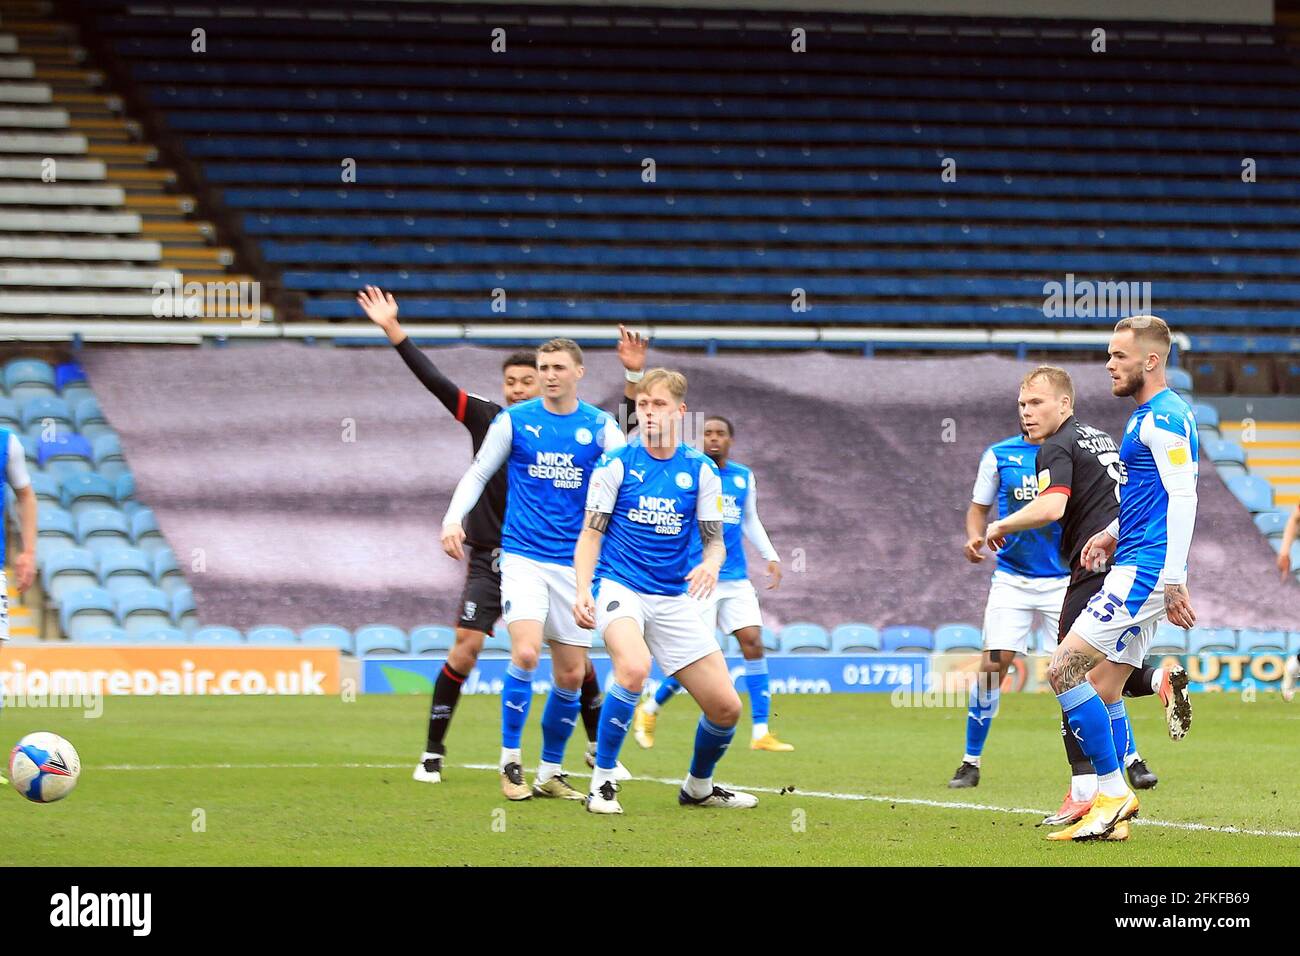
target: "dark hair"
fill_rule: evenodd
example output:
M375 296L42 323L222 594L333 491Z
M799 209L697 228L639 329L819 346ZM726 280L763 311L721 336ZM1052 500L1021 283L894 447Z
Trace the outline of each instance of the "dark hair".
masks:
M521 351L514 352L507 356L502 365L503 374L507 368L514 366L520 366L536 369L536 353L532 351Z
M705 420L705 424L711 421L719 421L725 424L727 427L729 437L735 437L735 430L731 421L726 417L719 415L709 415Z

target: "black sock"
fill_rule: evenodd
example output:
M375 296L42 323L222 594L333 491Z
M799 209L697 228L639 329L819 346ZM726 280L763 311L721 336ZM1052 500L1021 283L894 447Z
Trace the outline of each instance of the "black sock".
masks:
M1157 668L1145 666L1132 671L1123 688L1123 697L1136 697L1151 696L1156 692L1152 690L1152 678Z
M604 700L600 686L593 668L589 666L587 673L582 684L580 701L582 717L589 741L595 742L598 734L600 715Z
M1092 774L1096 772L1092 763L1083 751L1080 744L1069 728L1063 712L1062 717L1062 735L1068 762L1071 767L1072 775Z
M448 664L444 664L435 683L429 720L426 752L440 754L445 754L444 739L460 696L463 683L467 675L460 674Z

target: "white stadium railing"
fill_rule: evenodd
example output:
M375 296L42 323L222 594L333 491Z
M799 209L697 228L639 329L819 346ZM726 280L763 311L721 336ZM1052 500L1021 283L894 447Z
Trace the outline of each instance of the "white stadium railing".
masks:
M12 259L55 259L153 262L161 259L162 253L161 243L154 240L124 239L97 239L11 238L0 236L0 257Z

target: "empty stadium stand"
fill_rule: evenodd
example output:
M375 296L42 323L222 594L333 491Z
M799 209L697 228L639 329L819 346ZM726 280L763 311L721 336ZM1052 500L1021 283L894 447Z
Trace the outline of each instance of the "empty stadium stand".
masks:
M405 317L457 326L440 334L471 337L503 322L609 323L964 328L1106 327L1106 317L1045 314L1045 283L1151 282L1151 301L1204 351L1277 352L1300 318L1297 67L1282 27L1129 23L1113 26L1104 57L1089 51L1091 21L973 19L485 5L315 4L313 13L260 2L229 8L82 1L68 6L155 129L188 160L218 215L245 234L286 292L284 316L329 323L356 318L351 291L369 281L401 294ZM790 51L790 25L805 27L815 56ZM506 30L506 50L489 49L494 25ZM805 290L809 310L791 311L795 289ZM493 289L505 290L506 312L494 308Z
M28 334L42 334L29 324L38 321L47 327L75 319L148 321L168 316L167 302L184 295L187 282L196 283L188 308L193 318L241 317L225 293L228 283L249 283L249 276L232 272L233 250L221 244L212 223L199 216L199 204L145 136L141 124L126 113L123 101L91 59L73 24L55 14L50 2L7 4L0 12L0 321L29 323ZM178 286L176 297L159 296L159 289ZM222 290L220 296L206 294L209 288Z

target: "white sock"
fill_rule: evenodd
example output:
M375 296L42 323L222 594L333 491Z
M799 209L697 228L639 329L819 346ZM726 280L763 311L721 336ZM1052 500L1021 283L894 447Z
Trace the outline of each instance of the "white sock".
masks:
M536 779L537 783L544 783L553 777L562 772L561 764L542 761L538 766Z
M1071 796L1074 801L1081 802L1092 801L1098 792L1098 776L1094 773L1083 774L1073 775L1071 783Z
M1134 751L1133 753L1125 757L1124 762L1124 767L1127 768L1137 761L1141 759L1138 752Z
M501 751L499 769L504 770L507 764L512 763L522 763L520 748L507 748L503 747Z
M1129 789L1123 777L1122 770L1117 770L1107 774L1098 776L1098 787L1101 794L1107 797L1122 797L1128 795Z
M606 770L596 767L592 771L590 793L596 794L604 782L614 782L614 770Z
M1154 670L1151 680L1151 685L1153 693L1158 694L1165 675L1165 668L1158 668Z
M651 715L657 714L661 708L659 704L652 696L642 703L642 709L644 713Z
M1293 677L1300 676L1300 659L1294 656L1292 656L1287 659L1284 670L1286 674Z
M693 777L688 774L684 782L683 788L689 796L697 799L701 799L710 795L713 789L712 777L703 779Z
M752 739L758 739L768 734L768 725L765 721L761 723L754 723L752 726Z
M981 760L980 756L976 756L967 754L963 756L963 762L974 766L978 768Z

